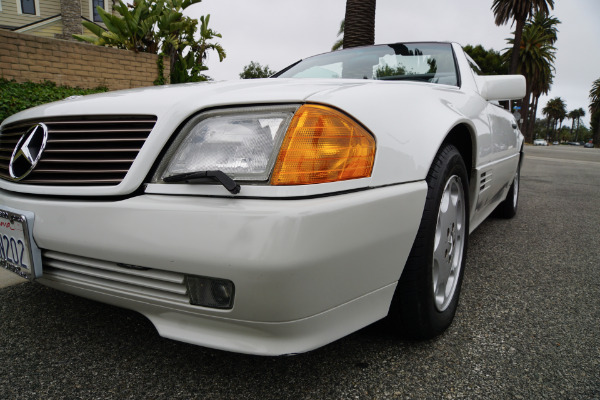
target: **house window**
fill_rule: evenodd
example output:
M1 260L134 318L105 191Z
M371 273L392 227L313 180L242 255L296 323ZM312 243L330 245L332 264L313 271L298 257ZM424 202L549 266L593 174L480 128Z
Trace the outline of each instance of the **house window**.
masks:
M92 9L93 13L93 21L96 22L102 22L102 20L97 10L97 6L99 6L104 9L104 0L93 0L93 5Z
M21 2L21 9L23 14L29 14L36 15L36 13L35 0L20 0Z

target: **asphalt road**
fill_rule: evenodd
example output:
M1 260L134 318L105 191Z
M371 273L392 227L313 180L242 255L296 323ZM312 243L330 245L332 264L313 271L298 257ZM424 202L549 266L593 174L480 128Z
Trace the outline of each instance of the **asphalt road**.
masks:
M600 150L560 146L526 148L519 213L513 220L488 219L471 237L461 301L454 324L443 336L428 342L413 342L395 338L381 322L318 350L293 357L268 358L234 354L184 344L159 337L151 324L139 314L64 294L37 284L26 283L0 289L0 399L106 399L372 399L376 398L429 399L600 399Z

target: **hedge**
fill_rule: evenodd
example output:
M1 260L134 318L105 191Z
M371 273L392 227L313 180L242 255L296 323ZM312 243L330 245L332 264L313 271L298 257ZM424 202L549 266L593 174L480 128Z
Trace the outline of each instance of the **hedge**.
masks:
M13 114L31 107L63 99L70 96L77 95L83 95L108 91L107 87L100 87L93 89L82 89L78 87L58 86L53 82L47 81L43 83L33 83L31 82L19 83L0 78L0 123L9 116Z

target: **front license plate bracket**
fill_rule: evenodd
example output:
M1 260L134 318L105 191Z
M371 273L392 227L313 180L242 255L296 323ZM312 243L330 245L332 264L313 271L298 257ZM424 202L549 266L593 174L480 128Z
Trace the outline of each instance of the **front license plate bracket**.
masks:
M0 206L0 267L4 268L22 277L31 281L42 276L42 272L41 251L33 238L33 226L35 217L33 212L14 209L4 206Z

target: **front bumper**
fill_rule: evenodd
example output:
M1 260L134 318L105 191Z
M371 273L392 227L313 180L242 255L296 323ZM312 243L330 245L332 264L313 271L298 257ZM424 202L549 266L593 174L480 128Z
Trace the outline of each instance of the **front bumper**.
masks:
M155 195L146 195L115 201L71 200L16 194L0 190L0 205L35 213L33 237L42 250L44 267L40 283L68 292L141 312L153 322L162 336L204 346L246 353L269 355L308 351L337 339L385 316L420 222L427 188L423 181L325 197L301 199L261 199ZM169 287L186 274L232 280L235 285L235 301L231 311L193 306L186 302L185 287L159 292L161 286ZM139 285L127 275L131 271L124 269L122 280L117 263L141 266L171 282L145 285L155 279L140 271Z

